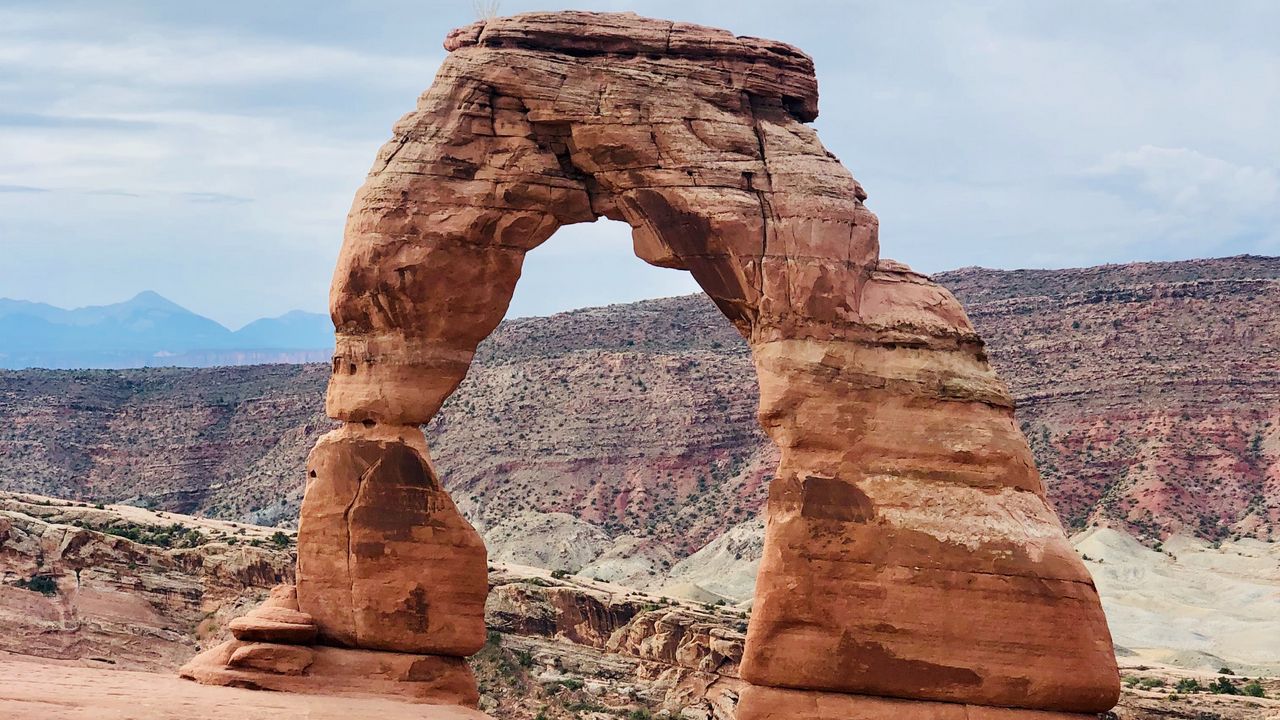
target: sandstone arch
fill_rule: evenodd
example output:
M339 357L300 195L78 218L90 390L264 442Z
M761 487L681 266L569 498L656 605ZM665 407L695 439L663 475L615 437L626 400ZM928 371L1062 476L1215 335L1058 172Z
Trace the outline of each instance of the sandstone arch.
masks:
M761 390L760 420L783 454L768 502L766 545L741 673L753 686L742 698L740 718L870 718L901 714L906 699L917 718L1043 717L1002 707L1082 714L1111 708L1119 691L1111 643L1094 587L1047 502L1026 442L1014 424L1009 393L986 363L980 340L952 295L899 264L879 259L876 218L863 204L865 192L806 124L818 114L812 61L794 47L702 27L617 14L539 13L476 23L448 35L449 57L416 109L399 121L354 202L330 297L338 339L326 409L345 426L321 440L313 454L300 531L298 601L330 644L425 655L466 656L483 644L484 547L441 488L420 430L464 377L476 346L502 320L526 254L563 225L606 217L630 223L637 255L652 264L688 270L751 344Z

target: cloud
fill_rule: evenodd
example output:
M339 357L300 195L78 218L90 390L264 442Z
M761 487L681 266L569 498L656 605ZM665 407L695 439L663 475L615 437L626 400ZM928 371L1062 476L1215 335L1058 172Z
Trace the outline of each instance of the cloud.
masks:
M1280 157L1280 50L1268 30L1280 22L1280 5L1268 2L1172 5L1144 0L1081 7L1068 0L898 3L743 0L732 9L711 0L565 0L567 5L668 17L796 43L815 58L821 90L820 135L869 190L886 254L930 272L973 263L999 267L1062 266L1279 250L1275 159ZM0 285L6 292L65 306L91 304L149 287L231 326L298 307L320 311L352 197L395 119L411 108L444 55L438 43L448 29L472 20L467 3L386 0L318 5L298 1L199 3L70 0L57 6L0 7ZM531 255L513 312L541 312L691 288L686 275L649 270L633 257L623 229L599 223L567 230ZM536 0L507 0L504 14L536 9Z
M1256 252L1280 249L1280 168L1270 168L1241 163L1235 163L1189 148L1172 148L1144 145L1134 149L1112 153L1083 175L1085 182L1117 199L1126 208L1131 237L1148 246L1159 245L1175 255L1205 255L1243 250Z
M252 202L251 198L243 197L221 193L207 192L185 192L180 195L190 201L199 203L222 204L238 204Z
M154 87L180 87L243 86L311 81L331 82L334 78L359 77L365 82L378 83L396 75L430 71L444 53L437 50L434 57L401 57L302 42L285 42L202 30L197 27L135 27L126 35L115 38L92 34L93 14L43 13L0 9L0 38L0 68L23 74L57 78L78 78ZM79 18L79 32L65 38L71 20Z
M1273 211L1280 203L1280 170L1233 163L1187 148L1166 148L1144 145L1136 149L1114 153L1103 160L1090 174L1102 178L1121 181L1137 192L1151 205L1193 211L1257 213Z

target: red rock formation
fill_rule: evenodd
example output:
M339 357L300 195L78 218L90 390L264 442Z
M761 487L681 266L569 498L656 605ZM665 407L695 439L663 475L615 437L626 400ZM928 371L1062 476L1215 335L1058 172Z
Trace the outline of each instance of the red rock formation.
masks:
M322 695L347 696L387 695L418 702L476 707L479 699L475 678L461 657L344 648L311 644L317 634L317 625L311 615L300 611L295 587L283 584L273 589L264 604L228 624L234 638L193 658L179 670L180 676L207 684Z
M323 437L308 461L308 483L299 530L298 604L315 617L325 643L402 652L465 656L480 650L485 638L483 611L487 590L485 549L479 535L460 515L429 464L424 436L416 427L348 425Z
M811 691L1075 712L1104 711L1117 700L1118 682L1109 637L1091 578L1068 546L1013 417L1008 392L987 364L980 340L950 293L895 262L878 260L877 219L862 203L866 193L805 125L816 117L817 93L811 60L792 47L692 25L614 14L546 13L480 22L449 34L450 55L416 109L399 122L354 203L330 294L337 339L326 410L347 425L323 439L313 454L299 533L299 604L329 643L458 656L481 647L484 552L435 479L420 432L463 378L480 343L506 313L525 255L563 225L609 217L632 225L636 255L655 265L688 270L751 345L761 389L760 420L782 453L769 501L765 549L742 667L742 678L758 686L804 690L815 718L843 717L872 701ZM766 718L780 690L761 690L744 696L743 716Z

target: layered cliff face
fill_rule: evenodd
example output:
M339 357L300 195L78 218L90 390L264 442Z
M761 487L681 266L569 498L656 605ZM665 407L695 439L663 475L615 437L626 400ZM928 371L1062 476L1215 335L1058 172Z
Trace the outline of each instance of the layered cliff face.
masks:
M954 289L987 339L992 361L1013 387L1019 403L1018 419L1032 446L1051 496L1065 523L1075 530L1096 523L1117 525L1152 544L1174 532L1215 540L1243 537L1280 540L1280 312L1280 258L1243 258L1177 263L1152 263L1063 271L998 271L971 269L940 274L936 279Z
M100 507L43 497L0 493L0 651L58 659L81 659L129 669L169 671L201 646L220 639L228 622L263 599L269 586L293 580L292 538L262 527L199 519L120 506Z
M1047 271L962 270L937 276L966 304L996 368L1008 382L1054 506L1072 530L1094 521L1121 526L1153 543L1175 531L1207 538L1275 536L1280 461L1276 298L1280 259L1256 257ZM481 346L469 375L427 430L443 478L466 515L485 533L521 512L570 514L598 531L639 562L623 569L609 556L591 573L658 577L666 567L756 512L778 458L754 419L757 401L745 345L712 304L697 296L581 310L554 316L507 321ZM0 487L96 500L135 502L241 520L292 521L296 516L306 451L331 425L319 409L327 368L318 365L196 370L0 372ZM490 549L527 563L562 541L555 530L542 534L501 533L489 538ZM551 568L579 570L578 558Z
M274 365L239 368L185 369L170 368L115 371L0 371L0 489L108 502L123 502L170 511L257 522L295 521L301 496L302 465L311 446L332 425L322 413L324 365Z

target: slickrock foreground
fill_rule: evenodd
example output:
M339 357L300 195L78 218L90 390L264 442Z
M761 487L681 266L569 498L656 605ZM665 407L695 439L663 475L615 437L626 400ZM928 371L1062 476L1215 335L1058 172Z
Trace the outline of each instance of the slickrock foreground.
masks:
M169 675L36 662L0 652L0 717L50 720L278 720L282 718L306 718L310 720L352 720L371 717L380 720L488 720L488 716L466 708L424 705L373 697L340 698L288 693L271 693L228 687L194 685Z
M289 548L261 542L273 529L223 523L121 506L93 507L59 499L0 494L0 606L12 612L0 615L0 649L22 653L21 661L83 665L76 675L97 686L93 674L154 668L171 675L173 664L190 656L197 634L206 647L229 635L229 626L250 627L266 616L296 621L304 619L268 606L240 623L244 611L259 601L276 580L268 573L241 573L237 555L282 568L293 564ZM739 609L672 601L578 576L554 577L546 570L495 564L486 608L489 642L469 663L481 685L481 710L501 720L571 720L589 705L615 717L635 712L693 720L735 720L742 683L738 672L747 620ZM1108 611L1113 630L1122 638L1144 622L1186 627L1219 639L1253 634L1264 657L1268 623L1276 614L1255 601L1249 618L1231 614L1251 604L1241 593L1264 596L1276 582L1233 589L1234 574L1207 571L1208 558L1188 558L1200 582L1226 597L1211 607L1183 595L1196 582L1169 578L1173 586L1152 585L1163 555L1144 549L1149 558L1140 562L1100 545L1099 532L1082 539L1103 592L1158 594L1164 604ZM1280 680L1263 678L1266 698L1199 693L1169 694L1182 679L1195 679L1203 689L1218 679L1217 668L1230 666L1237 689L1273 671L1221 659L1200 670L1171 669L1152 657L1124 656L1126 689L1116 713L1120 720L1196 719L1202 711L1224 720L1277 720L1280 716ZM279 661L311 654L314 648L273 644L265 657L260 643L248 643L242 660L295 669ZM112 533L136 535L146 529L169 532L173 528L206 533L194 548L171 549L161 535L139 542ZM28 685L28 700L45 702L63 697L61 686ZM1235 565L1234 572L1251 578L1267 574L1277 566L1260 557L1252 565ZM127 692L144 694L133 704L147 708L146 687L129 682ZM148 605L166 608L164 613L135 611ZM147 682L171 683L171 677L152 678ZM251 692L234 696L258 703ZM275 680L297 682L287 672ZM352 678L374 689L368 677ZM1187 548L1172 547L1181 558Z
M326 411L345 426L323 438L312 453L300 521L297 610L313 618L321 644L456 659L484 646L484 547L442 488L420 430L464 378L479 342L495 329L508 307L525 255L564 225L606 217L631 224L637 256L658 266L687 270L750 344L761 392L759 419L782 453L766 510L765 546L742 663L742 717L779 718L779 708L805 706L811 720L837 720L883 701L865 695L921 701L892 711L918 714L972 704L968 717L1037 718L1041 715L986 706L1091 714L1114 706L1120 689L1111 642L1094 585L1050 509L1007 390L986 362L981 341L951 293L897 263L879 258L876 217L863 204L866 193L805 124L817 116L817 89L811 60L794 47L708 28L623 14L541 13L478 22L448 35L449 56L429 90L395 128L353 205L329 300L338 335ZM188 668L231 667L242 649L224 646L194 660ZM290 675L298 655L279 651L275 676ZM310 682L345 673L316 664ZM229 682L212 671L191 673L205 682ZM235 682L256 666L242 659ZM458 702L450 691L425 701Z

